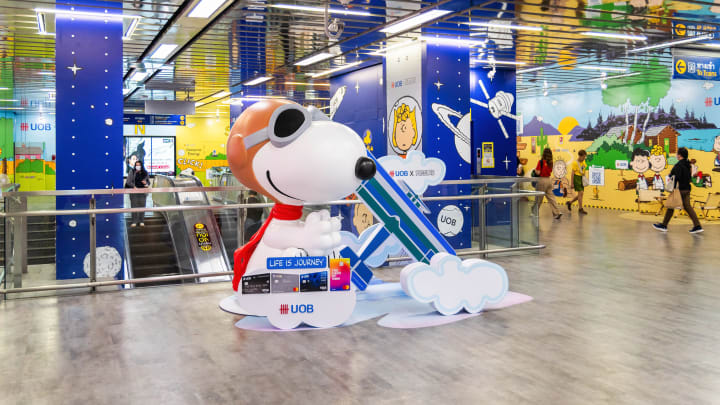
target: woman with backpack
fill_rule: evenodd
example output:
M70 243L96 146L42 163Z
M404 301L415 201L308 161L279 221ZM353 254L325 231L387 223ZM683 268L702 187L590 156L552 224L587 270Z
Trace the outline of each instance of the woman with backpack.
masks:
M547 197L549 203L552 209L552 212L555 219L560 219L562 215L558 209L555 197L553 193L553 182L551 178L553 167L553 157L551 149L545 148L543 151L542 158L538 163L534 171L534 176L539 178L536 185L536 190L545 193L545 195L536 197L535 213L539 213L539 208L543 201L543 197Z

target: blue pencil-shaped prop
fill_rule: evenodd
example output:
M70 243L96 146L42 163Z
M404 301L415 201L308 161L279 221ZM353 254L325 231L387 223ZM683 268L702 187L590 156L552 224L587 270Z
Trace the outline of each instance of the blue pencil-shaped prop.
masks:
M352 281L360 290L364 290L372 277L372 271L364 264L364 260L377 250L391 234L396 237L411 257L420 262L429 263L431 257L438 252L445 252L455 255L454 250L422 212L429 211L415 193L403 183L396 182L384 169L372 154L368 150L368 156L375 162L377 170L374 177L363 182L356 191L357 195L369 208L375 217L383 223L384 227L375 232L357 254L347 247L340 252L341 256L350 259L352 271Z

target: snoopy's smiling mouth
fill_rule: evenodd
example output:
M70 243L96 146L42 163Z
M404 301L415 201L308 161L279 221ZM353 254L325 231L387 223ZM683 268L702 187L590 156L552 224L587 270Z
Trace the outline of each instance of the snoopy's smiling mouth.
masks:
M272 187L279 193L294 200L303 201L299 199L289 195L285 193L276 187L271 178L269 170L266 170L266 177Z

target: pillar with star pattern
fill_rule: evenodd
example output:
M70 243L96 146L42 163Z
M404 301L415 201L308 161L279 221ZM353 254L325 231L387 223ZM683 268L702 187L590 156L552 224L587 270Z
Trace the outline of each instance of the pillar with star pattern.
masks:
M122 79L123 21L118 16L122 9L122 3L93 1L82 1L82 5L66 6L57 5L58 9L69 10L70 14L58 13L56 17L56 96L57 190L111 189L123 187L123 145L122 124L123 112ZM86 278L89 267L89 217L85 215L57 216L56 247L56 274L58 279ZM97 237L99 277L122 277L124 219L122 214L97 215ZM89 195L57 197L56 209L83 209L89 207ZM97 196L97 208L117 208L123 206L123 197ZM103 14L92 16L71 13L75 11Z

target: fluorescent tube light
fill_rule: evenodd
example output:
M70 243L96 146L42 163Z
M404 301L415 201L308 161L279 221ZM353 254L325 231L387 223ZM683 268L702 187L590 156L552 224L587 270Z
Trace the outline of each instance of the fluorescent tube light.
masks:
M411 41L407 41L389 46L383 49L376 51L370 53L370 55L383 56L390 50L401 48L409 45L418 41L414 40L409 40Z
M516 30L539 31L543 31L543 27L530 26L496 23L474 22L465 22L466 25L486 27L489 28L500 28Z
M608 71L625 72L628 70L624 68L608 67L603 66L587 65L578 65L577 67L581 69L592 70Z
M44 89L40 89L40 91L53 92L57 91L56 90L55 88L42 88ZM3 89L1 88L0 88L1 91Z
M268 5L274 8L294 10L321 13L325 13L325 8L323 7L301 6L299 5L281 4ZM369 16L372 14L364 11L356 11L334 8L328 8L329 14L355 15L358 16Z
M263 77L258 77L248 81L242 83L242 85L247 86L254 86L271 80L274 78L271 76L261 76Z
M392 24L380 30L381 32L393 34L409 30L425 23L441 17L452 12L448 10L433 9L428 11L403 20Z
M601 81L615 79L629 77L646 73L644 72L634 72L632 73L609 76L604 76L597 78L588 79L587 81Z
M36 15L38 26L38 32L41 34L47 34L45 22L45 17L43 13L36 13Z
M474 46L481 46L485 45L487 41L476 40L460 39L451 38L445 37L436 37L422 36L420 40L433 44L437 44L455 46L465 46L469 47Z
M11 90L8 88L4 87L0 87L0 91L7 90Z
M684 39L666 42L639 48L632 49L627 51L627 53L635 53L654 49L670 47L677 45L694 42L711 39L715 36L712 34L706 34L704 35Z
M335 55L331 53L322 52L300 60L300 61L294 63L294 65L299 66L307 66L334 57Z
M214 14L227 0L201 0L190 12L187 17L196 18L207 18Z
M161 60L165 60L178 46L177 44L162 44L150 55L149 59Z
M318 73L310 74L310 77L315 78L321 77L352 67L356 66L362 63L364 61L359 61L348 64L335 68L324 71Z
M148 76L148 72L144 71L137 71L131 75L130 80L133 81L138 82L143 80L144 79Z
M209 98L220 98L225 97L231 95L231 94L229 91L223 90L209 96Z
M482 60L478 59L474 61L480 63L494 64L517 65L521 66L526 64L526 62L520 62L505 60Z
M0 99L0 102L16 102L19 100L15 99Z
M286 85L305 86L326 87L330 87L330 83L319 83L299 82L288 81L283 83Z
M131 39L131 38L139 24L140 18L136 18L131 21L127 31L125 33L122 39L127 40Z
M55 74L55 72L37 72L37 74L41 75L50 76L54 76Z
M0 110L23 110L26 108L20 107L0 107Z
M610 38L615 39L631 40L638 41L643 41L647 40L647 37L643 35L634 35L614 33L602 32L588 31L586 32L582 32L581 35L596 37Z

